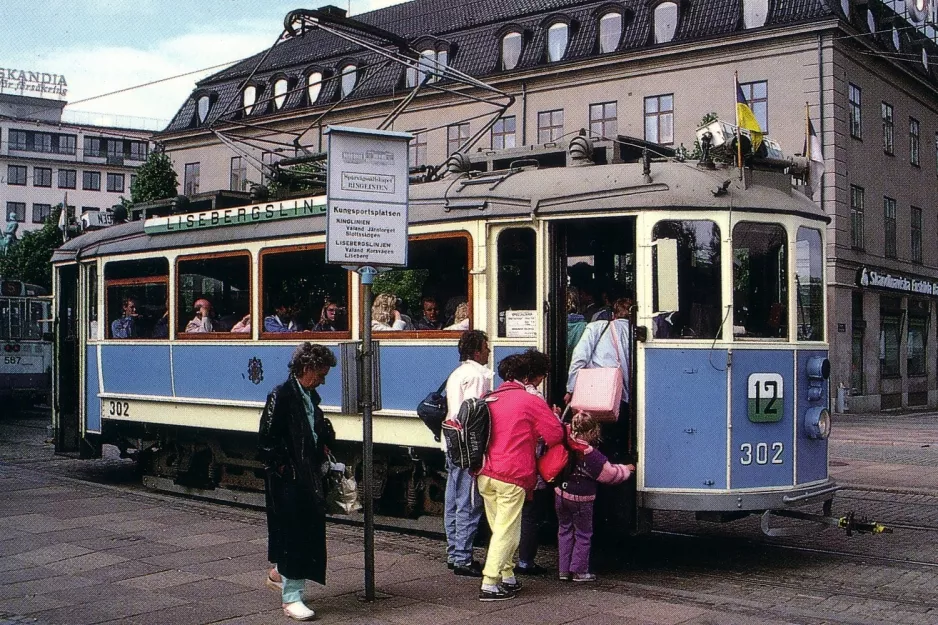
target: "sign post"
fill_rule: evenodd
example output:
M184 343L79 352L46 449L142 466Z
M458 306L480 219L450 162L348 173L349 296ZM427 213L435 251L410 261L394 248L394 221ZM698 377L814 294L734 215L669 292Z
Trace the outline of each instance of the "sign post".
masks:
M406 133L333 126L327 129L328 143L326 261L343 266L358 273L362 282L364 311L360 370L362 374L360 405L363 418L363 486L365 577L365 601L375 600L373 479L372 292L373 280L379 269L407 265L408 182L408 144L412 136Z

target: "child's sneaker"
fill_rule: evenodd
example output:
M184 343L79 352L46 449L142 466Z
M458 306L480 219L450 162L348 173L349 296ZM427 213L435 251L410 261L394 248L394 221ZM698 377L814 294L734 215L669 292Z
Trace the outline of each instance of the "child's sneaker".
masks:
M593 582L597 581L597 575L590 573L578 573L573 575L572 580L575 582Z
M479 595L479 600L483 602L488 602L508 600L512 599L516 596L515 593L499 585L494 591L492 590L481 589Z
M513 582L509 582L502 580L501 586L505 589L513 593L517 593L522 587L522 581L517 579Z
M566 582L570 582L572 579L572 574L568 572L560 572L558 577L559 581Z

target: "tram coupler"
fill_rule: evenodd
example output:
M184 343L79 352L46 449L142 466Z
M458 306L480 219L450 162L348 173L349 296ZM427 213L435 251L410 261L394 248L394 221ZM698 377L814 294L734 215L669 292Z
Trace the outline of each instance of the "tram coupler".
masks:
M891 528L874 521L862 518L858 520L853 510L843 517L834 517L827 514L817 514L794 510L767 510L762 514L761 529L766 536L790 536L805 533L794 527L774 528L769 528L769 520L771 516L790 518L809 521L845 530L848 536L859 533L881 534L894 532Z

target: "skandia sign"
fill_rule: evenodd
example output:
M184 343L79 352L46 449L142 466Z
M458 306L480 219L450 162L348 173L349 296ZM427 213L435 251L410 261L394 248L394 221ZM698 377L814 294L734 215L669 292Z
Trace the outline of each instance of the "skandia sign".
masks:
M938 297L938 282L931 280L904 276L900 274L886 273L863 267L857 271L857 285L866 288L876 288L905 293Z
M316 196L294 200L204 211L200 212L150 218L145 221L144 230L148 235L201 229L249 224L322 215L326 213L326 196Z
M68 86L64 75L36 71L4 68L0 67L0 91L11 89L22 93L29 92L41 95L49 94L63 97L67 95Z

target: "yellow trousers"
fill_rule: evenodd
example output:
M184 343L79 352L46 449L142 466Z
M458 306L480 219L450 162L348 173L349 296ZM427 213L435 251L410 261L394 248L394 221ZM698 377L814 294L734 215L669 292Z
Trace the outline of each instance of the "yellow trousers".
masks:
M485 512L491 531L491 537L483 573L483 584L498 584L504 579L514 578L514 555L520 543L522 509L525 499L525 490L519 486L493 479L481 474L477 479L479 492L483 499Z

